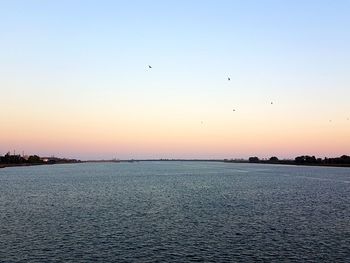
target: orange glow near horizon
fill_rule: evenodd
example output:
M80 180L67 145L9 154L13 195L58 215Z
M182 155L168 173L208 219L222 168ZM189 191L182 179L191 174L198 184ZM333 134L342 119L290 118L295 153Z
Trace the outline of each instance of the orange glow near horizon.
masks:
M275 155L281 158L287 158L302 154L309 154L324 157L345 154L350 147L350 142L348 136L350 132L350 125L346 121L342 124L341 129L337 129L336 124L328 122L324 123L318 122L311 123L306 120L291 123L282 117L276 116L271 120L262 116L247 118L242 118L235 116L212 117L202 121L194 116L188 116L184 118L167 119L161 114L138 120L135 116L124 116L114 119L99 119L58 116L52 118L43 114L34 119L13 118L3 126L0 141L3 152L15 149L19 152L23 151L40 154L73 157L87 159L97 157L111 158L115 156L120 158L245 158L255 155L264 158Z

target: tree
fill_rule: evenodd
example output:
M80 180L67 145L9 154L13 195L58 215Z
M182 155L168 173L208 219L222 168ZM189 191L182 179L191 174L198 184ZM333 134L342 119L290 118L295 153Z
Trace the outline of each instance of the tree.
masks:
M305 155L307 156L300 156L295 158L295 163L300 164L313 164L317 163L317 160L315 156L311 156Z
M28 163L41 163L42 162L39 156L35 155L31 156L29 156L28 161Z
M249 162L251 162L256 163L260 161L258 157L249 157Z
M269 161L273 162L277 162L280 160L275 156L274 156L270 158Z

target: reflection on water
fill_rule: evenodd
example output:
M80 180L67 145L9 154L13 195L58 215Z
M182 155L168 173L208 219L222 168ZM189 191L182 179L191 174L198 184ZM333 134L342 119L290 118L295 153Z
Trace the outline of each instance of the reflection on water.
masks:
M0 262L189 262L193 261L214 262L246 262L253 261L282 262L350 262L350 183L350 169L342 168L306 167L194 162L139 162L135 163L84 164L10 168L0 170Z

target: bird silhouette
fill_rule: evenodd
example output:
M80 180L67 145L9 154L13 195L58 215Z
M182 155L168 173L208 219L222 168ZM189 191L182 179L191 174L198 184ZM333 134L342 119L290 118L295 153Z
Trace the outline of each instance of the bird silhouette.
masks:
M229 76L228 79L229 82L231 80Z
M149 66L147 67L151 69L153 67L151 65L147 65Z

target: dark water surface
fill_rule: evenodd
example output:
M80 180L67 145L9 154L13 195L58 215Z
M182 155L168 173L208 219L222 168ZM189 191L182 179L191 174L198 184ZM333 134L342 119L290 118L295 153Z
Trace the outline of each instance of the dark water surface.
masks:
M86 164L7 168L0 170L0 262L214 262L350 262L350 168L307 167L199 162L140 162L136 163L118 163Z

